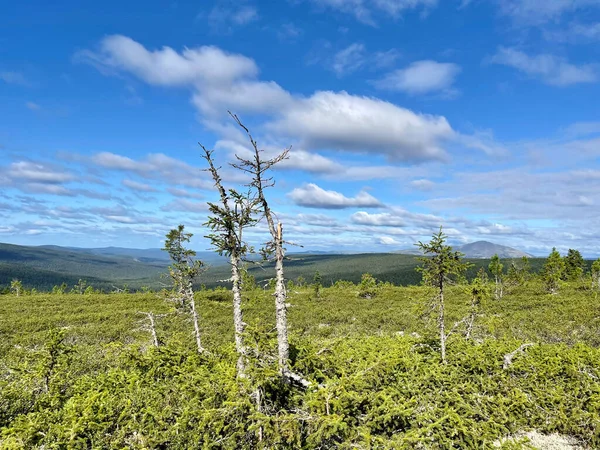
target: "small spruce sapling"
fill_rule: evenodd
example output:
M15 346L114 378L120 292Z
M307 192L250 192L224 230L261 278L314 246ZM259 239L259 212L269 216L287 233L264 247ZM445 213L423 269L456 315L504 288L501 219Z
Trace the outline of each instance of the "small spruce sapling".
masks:
M21 281L17 279L13 279L11 282L10 290L12 294L16 295L18 298L23 292L23 286Z
M500 261L499 257L496 253L491 259L490 263L488 267L490 271L494 278L495 286L494 295L496 300L502 299L503 295L503 271L504 265Z
M372 275L368 273L364 273L361 277L361 281L359 285L359 289L358 296L361 298L370 299L376 297L378 289L377 281Z
M569 249L567 254L564 258L564 266L563 280L571 282L576 282L581 281L585 271L585 262L581 254L578 250Z
M313 278L313 286L315 298L319 298L321 297L322 279L321 275L317 270Z
M204 269L204 265L201 261L193 259L197 252L185 247L193 235L192 233L186 233L184 225L179 225L178 227L169 231L166 236L165 245L163 250L167 251L173 263L169 267L169 273L173 282L173 289L175 296L176 305L181 309L185 311L189 308L192 318L194 329L194 335L198 352L202 353L204 349L201 342L201 336L199 324L199 315L196 306L194 297L193 284L194 279L202 273Z
M544 285L546 291L551 294L557 294L559 289L561 280L565 269L565 263L556 249L554 247L546 261L542 271L542 278Z
M593 263L591 267L592 289L597 290L595 291L600 291L600 258L593 262Z
M444 297L446 285L453 283L453 278L460 277L470 267L470 263L462 262L463 254L457 251L452 251L452 247L446 244L447 237L440 226L439 232L433 234L431 241L427 243L419 242L416 244L421 251L425 256L418 259L424 264L416 269L422 273L424 284L434 287L436 291L432 307L438 311L438 315L437 324L440 338L441 358L442 362L446 364L446 341L448 336L445 330L445 301Z

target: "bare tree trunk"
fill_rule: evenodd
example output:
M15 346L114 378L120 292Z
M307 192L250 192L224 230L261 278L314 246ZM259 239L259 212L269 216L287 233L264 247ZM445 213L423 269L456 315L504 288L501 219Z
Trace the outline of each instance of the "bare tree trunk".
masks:
M239 267L240 261L239 257L235 252L231 254L230 260L232 276L233 310L234 322L235 342L236 350L239 356L238 357L237 366L238 376L242 378L245 377L245 359L246 351L243 338L246 324L243 321L242 305L241 286L241 280Z
M276 274L275 299L276 313L276 325L278 337L278 362L281 373L286 371L289 358L289 346L287 316L287 307L286 302L287 296L284 277L283 261L284 257L284 251L282 243L282 224L278 223L277 231L275 256L276 260L275 266Z
M444 287L440 286L439 299L439 308L438 325L440 333L440 337L441 355L442 363L446 363L446 345L445 322L444 299L443 288Z
M154 346L158 348L159 347L159 343L156 331L154 317L153 313L149 312L151 313L147 313L148 318L150 323L150 330L152 338L153 344Z
M465 335L465 339L469 340L471 337L472 332L475 318L476 318L477 312L477 300L474 294L472 297L471 310L469 318L467 322L467 326Z
M191 281L186 292L192 315L192 319L194 328L194 334L198 353L203 353L205 350L202 345L201 340L201 336L199 324L199 315L196 308L195 303L194 294L192 288Z

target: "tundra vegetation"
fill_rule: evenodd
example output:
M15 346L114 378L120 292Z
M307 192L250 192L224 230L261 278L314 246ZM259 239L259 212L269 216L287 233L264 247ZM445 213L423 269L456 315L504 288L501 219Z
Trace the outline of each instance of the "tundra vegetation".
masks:
M600 448L600 310L598 304L600 260L593 263L589 272L575 249L563 257L554 249L540 274L532 273L528 259L501 262L496 256L487 267L472 267L448 244L442 228L427 242L420 242L422 285L396 286L365 272L358 284L340 279L326 285L318 271L310 283L286 278L283 226L269 206L264 190L273 184L266 171L286 157L287 152L265 160L255 140L235 115L233 119L248 134L253 157L241 159L233 166L251 176L245 189L225 188L210 150L202 149L219 196L218 202L209 203L208 238L216 251L230 260L229 288L194 288L193 280L202 277L203 265L187 247L192 237L181 224L167 235L164 248L171 257L170 284L161 292L130 292L124 287L103 295L82 279L70 290L63 284L49 293L30 292L16 278L0 299L0 448L123 448L144 449L177 448L251 449L258 448L371 448L383 449L528 448L526 432L559 433L574 438L584 447ZM249 272L247 257L254 250L245 240L245 230L264 220L269 234L262 252L272 280L261 287Z

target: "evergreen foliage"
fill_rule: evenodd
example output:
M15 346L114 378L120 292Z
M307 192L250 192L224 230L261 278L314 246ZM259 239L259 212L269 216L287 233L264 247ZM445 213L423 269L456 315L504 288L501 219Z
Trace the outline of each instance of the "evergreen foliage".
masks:
M543 268L542 277L546 291L549 293L554 294L558 293L560 282L563 277L565 269L565 263L556 248L553 248Z
M581 254L578 250L569 249L567 254L564 258L564 268L563 279L567 281L575 282L581 280L584 274L586 265L584 260Z
M589 293L568 284L550 303L540 291L541 282L506 295L502 302L487 302L489 286L477 279L469 286L447 286L447 320L452 323L470 315L475 297L477 317L469 340L455 332L448 348L448 365L439 364L439 346L432 338L437 332L409 313L426 288L382 286L378 295L367 302L352 295L356 287L322 288L322 302L309 301L313 291L308 286L295 295L289 321L295 332L292 341L292 367L306 375L314 386L306 391L282 382L272 350L274 341L271 293L257 291L258 299L247 307L248 373L253 385L237 379L230 304L209 300L211 290L197 293L203 304L209 353L198 354L189 339L185 319L173 314L160 323L165 346L148 346L147 332L135 331L138 310L168 311L166 304L152 294L35 295L30 297L0 296L0 448L230 448L243 449L266 448L491 449L503 437L530 429L573 436L586 448L600 447L600 336L596 310L589 307ZM503 358L525 342L537 342L503 370ZM259 412L251 395L260 385L263 409ZM527 448L522 441L503 448Z

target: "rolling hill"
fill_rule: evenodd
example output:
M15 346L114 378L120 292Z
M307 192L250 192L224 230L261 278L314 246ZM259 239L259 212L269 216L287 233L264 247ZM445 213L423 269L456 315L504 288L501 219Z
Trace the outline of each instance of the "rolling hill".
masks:
M47 291L63 283L72 286L82 279L95 288L109 291L116 287L122 288L126 285L132 289L140 289L143 285L157 290L166 284L165 276L169 262L165 252L158 249L131 249L116 247L89 249L48 246L31 247L6 244L0 244L0 289L8 287L13 279L20 279L26 287ZM316 272L320 273L323 285L330 285L341 279L359 283L362 273L370 273L378 279L400 285L418 284L422 278L415 269L419 263L416 255L397 253L338 254L324 253L304 253L290 253L286 265L286 278L293 280L303 279L310 284ZM230 270L226 260L211 252L199 252L198 257L208 265L206 272L200 277L198 283L211 287L228 284L221 281L230 277ZM465 249L475 267L467 274L472 276L481 267L487 267L488 261L485 255L501 252L500 257L507 260L506 255L519 258L523 253L516 250L488 243L475 243ZM274 275L274 268L271 263L259 264L249 264L248 269L260 285L265 285ZM532 259L533 270L538 270L544 259Z

